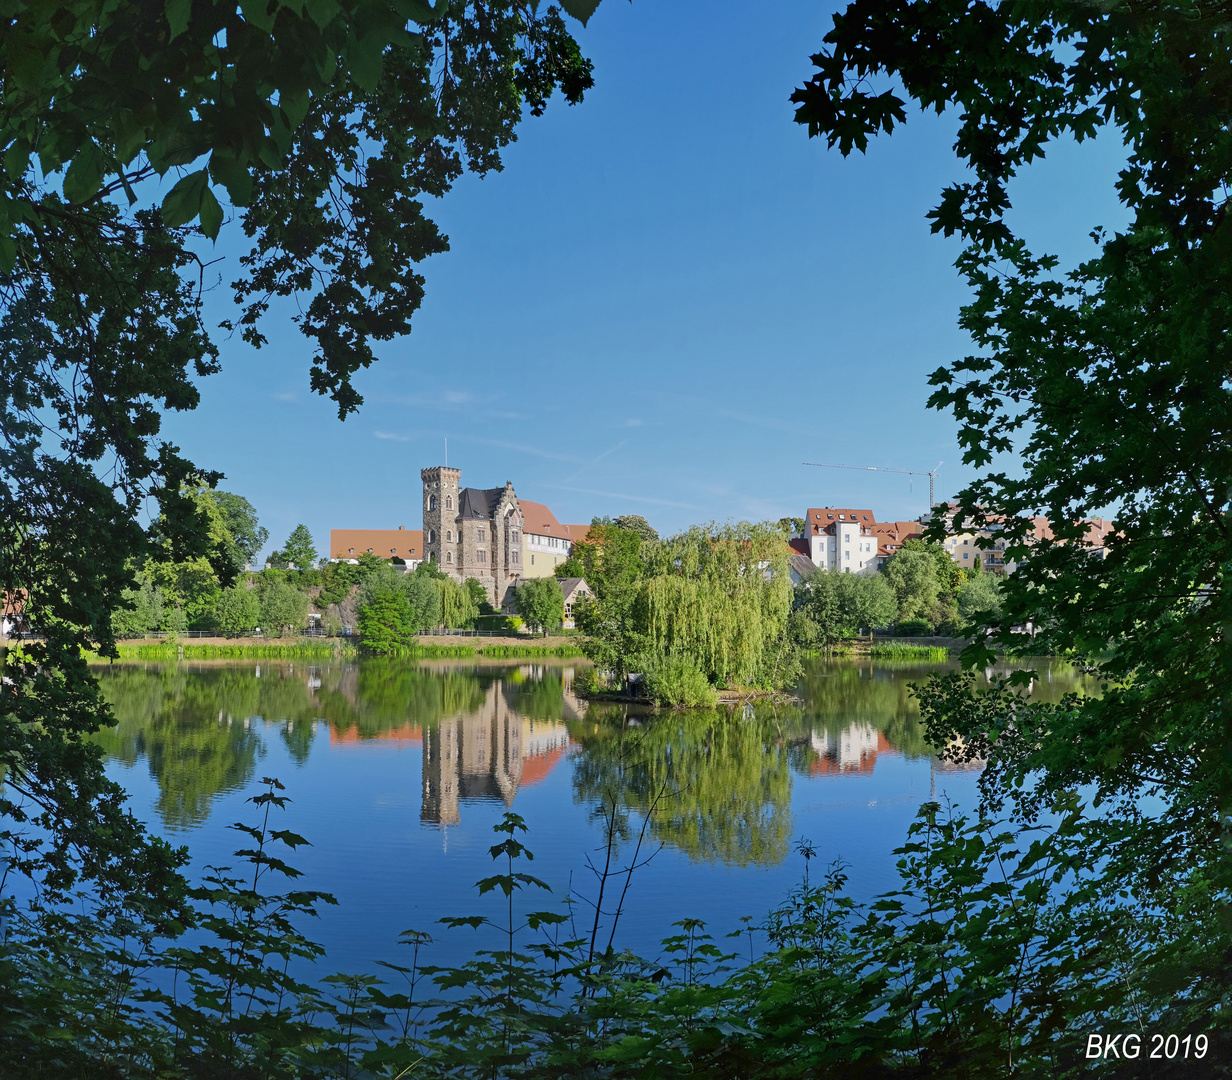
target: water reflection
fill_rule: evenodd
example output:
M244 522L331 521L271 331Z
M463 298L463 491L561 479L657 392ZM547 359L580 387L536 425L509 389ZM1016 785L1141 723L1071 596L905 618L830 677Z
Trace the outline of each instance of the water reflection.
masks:
M291 762L303 766L315 755L398 743L421 752L419 821L430 826L458 825L470 800L496 801L510 807L521 790L547 779L571 754L572 801L591 810L614 806L634 821L654 810L649 826L654 839L700 860L743 866L777 865L790 849L792 784L798 779L871 775L885 757L931 758L910 688L937 667L818 661L810 666L799 688L800 703L656 714L613 703L585 703L572 692L573 666L559 663L507 665L365 661L327 664L277 663L117 664L98 670L104 691L116 711L117 725L95 736L110 757L134 766L143 757L158 788L156 810L167 830L187 830L204 824L216 797L248 785L275 738ZM1095 689L1063 664L1041 662L1035 696L1045 700Z

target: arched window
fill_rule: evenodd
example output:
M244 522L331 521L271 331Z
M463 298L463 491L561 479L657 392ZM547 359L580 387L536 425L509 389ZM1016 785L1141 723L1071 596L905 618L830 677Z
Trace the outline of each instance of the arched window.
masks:
M446 496L446 509L452 509L452 496Z
M446 535L446 542L452 542L452 532L449 530L447 530Z
M446 562L452 565L452 553L446 553Z
M435 510L437 503L436 496L432 494L429 498L429 510Z
M428 543L435 543L435 530L429 530L428 535Z

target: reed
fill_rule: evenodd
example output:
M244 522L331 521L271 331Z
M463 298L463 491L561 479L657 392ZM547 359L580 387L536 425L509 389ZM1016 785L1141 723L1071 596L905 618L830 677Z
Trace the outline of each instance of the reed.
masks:
M562 658L580 658L585 656L582 650L573 645L549 646L521 645L489 645L482 648L481 652L484 657L489 658L557 657Z
M875 643L870 647L869 654L873 659L907 660L918 660L934 662L944 662L950 659L949 649L943 646L906 644L899 642L890 642L886 643Z

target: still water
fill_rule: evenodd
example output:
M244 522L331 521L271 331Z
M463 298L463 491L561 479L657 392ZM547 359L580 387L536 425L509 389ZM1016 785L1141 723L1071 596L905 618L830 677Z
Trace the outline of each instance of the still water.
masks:
M311 840L287 859L305 873L294 887L330 891L340 902L306 930L328 950L327 970L370 971L404 929L426 930L436 939L428 963L458 963L487 942L484 931L442 929L440 917L499 913L497 901L478 895L473 883L492 872L493 827L510 810L524 818L534 863L523 868L550 884L555 898L532 896L532 911L597 892L588 862L603 865L603 808L615 804L629 824L615 864L624 866L651 807L642 854L655 856L633 876L615 942L651 957L679 918L703 918L716 938L740 927L742 915L759 921L799 879L804 864L794 845L803 836L813 843L823 864L839 858L848 865L848 892L862 901L896 886L894 856L921 801L944 797L974 807L977 769L956 769L938 761L925 741L909 685L944 667L844 661L811 663L798 690L800 703L660 714L609 703L586 703L572 692L572 663L365 662L114 664L97 671L119 723L96 736L109 756L108 773L129 791L133 812L174 844L188 846L194 870L230 863L242 837L228 825L256 820L249 799L263 776L278 777L293 803L272 822ZM1053 701L1070 692L1095 692L1073 668L1038 660L1034 696ZM590 916L582 902L575 907L579 928Z

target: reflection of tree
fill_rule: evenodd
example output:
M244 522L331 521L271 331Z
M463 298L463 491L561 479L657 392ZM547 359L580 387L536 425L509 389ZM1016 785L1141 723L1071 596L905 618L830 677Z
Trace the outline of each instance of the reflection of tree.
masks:
M116 666L100 672L100 683L115 712L117 725L93 736L108 754L131 765L144 755L159 788L157 810L167 828L187 828L206 820L214 796L242 787L250 780L263 747L256 732L249 730L249 718L254 715L257 696L251 671L237 672L223 669L202 673L171 667L161 669L128 669Z
M867 725L884 735L893 748L909 757L928 756L934 751L925 739L917 702L911 691L911 683L923 683L938 669L937 665L867 662L817 660L806 664L797 692L804 702L805 721L814 732L835 739L854 725ZM1097 693L1095 682L1073 667L1060 661L1043 659L1036 663L1014 665L1035 667L1039 675L1032 687L1033 701L1057 701L1071 692ZM1009 669L997 668L1000 674Z
M484 702L487 689L502 673L499 669L470 668L436 669L395 660L373 659L342 667L335 678L323 678L317 694L320 715L327 716L334 729L343 732L354 731L361 739L374 737L405 726L427 728L446 716L478 710Z
M576 724L572 733L585 751L576 761L574 779L578 801L646 813L665 784L669 796L661 800L649 826L654 837L697 858L746 865L774 865L787 853L791 825L789 805L791 791L790 742L803 736L798 724L785 724L781 710L760 706L750 711L697 710L643 718L640 726L630 726L620 711L592 707L585 724Z

